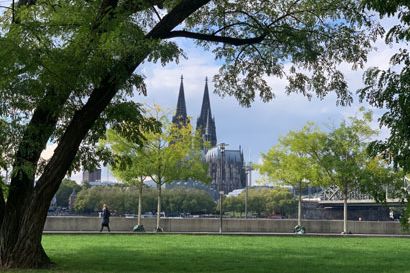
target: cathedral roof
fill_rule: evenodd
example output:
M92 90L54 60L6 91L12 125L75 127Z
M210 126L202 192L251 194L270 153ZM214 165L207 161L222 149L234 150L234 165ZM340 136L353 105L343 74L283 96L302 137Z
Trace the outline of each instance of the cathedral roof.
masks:
M225 150L224 155L224 161L227 163L242 163L243 159L242 151L238 150ZM221 160L221 152L219 148L217 147L213 147L212 149L208 150L208 151L205 156L206 162L216 162L217 160Z

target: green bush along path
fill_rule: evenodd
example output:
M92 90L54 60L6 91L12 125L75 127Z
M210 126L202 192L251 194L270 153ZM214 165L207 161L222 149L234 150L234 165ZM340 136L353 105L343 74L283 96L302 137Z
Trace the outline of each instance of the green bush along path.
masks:
M410 272L410 239L402 238L303 237L222 236L164 235L124 235L103 234L99 235L44 235L43 240L44 247L57 266L49 270L20 270L11 272L68 272L138 272L145 273L218 272L247 273L270 272L373 272Z

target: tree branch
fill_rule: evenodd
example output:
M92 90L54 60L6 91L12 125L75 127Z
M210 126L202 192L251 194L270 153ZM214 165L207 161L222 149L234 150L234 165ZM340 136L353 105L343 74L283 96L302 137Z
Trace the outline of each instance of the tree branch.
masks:
M186 31L172 31L160 38L166 39L180 37L190 38L193 39L207 41L212 42L216 42L228 44L236 46L256 44L262 42L266 36L266 34L261 35L261 36L250 38L238 38L222 36L213 35L209 34L197 33Z
M248 23L244 22L237 22L235 23L231 23L233 24L226 25L213 32L212 35L215 35L229 28L237 26L247 26L251 28L254 28L254 26Z
M165 37L177 26L179 25L187 18L204 5L208 4L212 0L198 0L194 1L190 0L183 0L165 16L162 19L146 36L146 38L161 39L166 39Z
M161 20L162 19L160 15L156 9L155 6L152 6L152 8L157 17L160 22Z
M249 13L245 11L241 10L234 10L236 11L229 12L229 11L224 13L227 14L232 14L237 13L242 14L248 17L257 24L260 28L264 28L265 26L255 17Z

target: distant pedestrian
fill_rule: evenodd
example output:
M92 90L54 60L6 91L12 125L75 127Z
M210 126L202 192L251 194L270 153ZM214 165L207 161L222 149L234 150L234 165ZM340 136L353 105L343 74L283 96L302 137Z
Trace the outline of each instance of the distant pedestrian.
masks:
M108 231L110 232L109 222L110 212L106 204L103 205L102 215L102 219L100 233L101 231L102 233L103 227L107 227Z
M394 221L394 213L392 209L391 209L389 213L389 216L390 220Z

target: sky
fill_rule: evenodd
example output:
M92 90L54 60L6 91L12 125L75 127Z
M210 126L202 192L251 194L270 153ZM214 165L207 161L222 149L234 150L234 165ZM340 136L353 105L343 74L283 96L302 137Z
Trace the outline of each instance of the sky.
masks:
M345 118L355 114L361 105L372 110L367 104L361 104L356 96L352 105L346 107L336 106L336 98L334 94L330 94L322 100L316 98L308 99L299 94L286 95L284 91L287 81L274 77L266 78L276 96L272 101L265 103L256 98L250 108L241 107L233 97L220 97L213 93L213 81L209 81L209 85L212 113L215 119L218 143L223 142L229 144L228 149L239 149L240 145L244 152L245 162L261 162L261 153L266 153L272 146L276 144L280 136L285 136L289 131L301 129L309 120L324 128L330 125L336 125ZM206 76L211 80L218 71L220 64L213 59L212 53L205 51L186 39L177 41L184 51L188 59L181 59L178 64L173 63L163 66L161 64L145 63L138 68L138 72L145 74L148 96L136 95L133 99L150 105L157 104L173 113L176 107L181 74L184 78L185 97L188 115L192 117L193 124L196 125L196 120L200 112ZM362 76L365 69L374 66L387 69L390 57L397 51L397 46L386 45L380 38L375 44L376 50L369 54L367 63L364 69L353 71L349 65L342 64L341 68L348 82L352 92L363 86ZM56 145L50 145L43 154L45 158L49 157ZM104 167L102 180L113 180L111 175ZM383 19L382 24L387 28L393 24L394 20ZM252 185L261 177L255 172L252 177ZM81 174L76 174L71 177L77 181L81 181ZM381 138L388 136L388 130L382 129ZM376 118L383 112L379 109L373 109L375 114ZM374 120L373 127L378 128L378 123ZM0 0L2 4L9 0Z
M372 109L376 118L372 126L379 129L377 119L384 110L375 109L364 103L360 103L356 95L352 106L336 106L336 97L333 93L321 100L315 97L310 100L300 94L285 95L286 80L273 77L267 79L276 96L272 101L265 103L257 98L250 108L241 107L234 97L221 97L213 93L213 81L208 82L209 87L212 113L215 119L218 143L223 142L229 144L228 149L239 149L240 145L244 151L245 161L259 163L261 159L261 153L266 153L272 146L276 144L280 136L285 136L289 131L301 129L308 121L312 121L324 129L338 124L344 119L355 114L361 106ZM159 64L145 64L139 69L146 77L148 97L141 96L134 98L138 101L150 104L157 104L173 112L176 108L181 74L184 78L185 99L188 115L192 117L193 124L196 125L196 120L199 116L206 76L210 79L218 72L219 65L213 58L211 53L207 52L185 40L181 44L188 58L187 60L181 60L179 64L170 64L163 67ZM398 48L385 45L382 39L374 44L377 49L369 55L367 63L364 69L353 71L349 65L342 63L341 68L353 93L359 88L363 86L362 76L365 69L374 66L387 68L390 58ZM388 130L381 128L380 138L388 137ZM256 172L252 178L252 184L256 184L260 177Z

